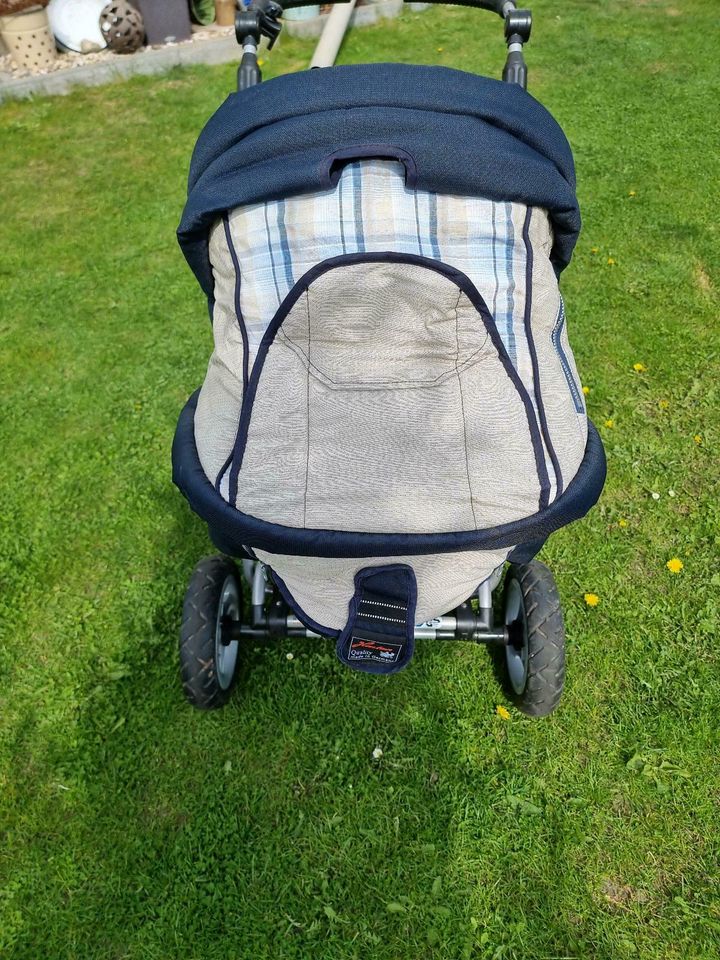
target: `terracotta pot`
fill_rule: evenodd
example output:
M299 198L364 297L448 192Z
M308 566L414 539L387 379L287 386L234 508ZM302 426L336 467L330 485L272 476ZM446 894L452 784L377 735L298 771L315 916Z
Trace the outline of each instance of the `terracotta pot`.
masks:
M21 12L0 17L0 34L14 62L19 66L35 70L51 66L56 57L55 42L49 27L47 13L44 8L31 8Z
M218 26L230 26L234 25L237 7L236 6L235 0L215 0L215 21Z

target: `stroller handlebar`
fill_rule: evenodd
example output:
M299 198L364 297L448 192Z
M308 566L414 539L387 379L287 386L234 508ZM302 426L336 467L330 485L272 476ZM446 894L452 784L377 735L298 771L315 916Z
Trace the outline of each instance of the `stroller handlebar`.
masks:
M425 2L467 6L481 9L485 9L496 13L503 18L506 14L505 11L514 9L515 7L513 0L425 0ZM279 0L282 6L285 10L314 4L315 0ZM349 2L349 0L328 0L332 3L344 3ZM413 2L413 0L404 0L404 2Z
M243 55L238 72L238 90L244 90L260 82L262 78L257 59L257 46L262 36L268 39L270 49L281 31L280 19L285 10L314 4L312 0L251 0L250 5L236 14L235 31L237 39L243 48ZM531 12L526 9L518 9L514 0L426 0L430 3L444 3L489 10L498 14L504 20L506 41L508 52L502 76L503 81L527 88L527 69L523 55L523 46L530 38L532 22ZM329 0L330 3L345 3L349 0Z

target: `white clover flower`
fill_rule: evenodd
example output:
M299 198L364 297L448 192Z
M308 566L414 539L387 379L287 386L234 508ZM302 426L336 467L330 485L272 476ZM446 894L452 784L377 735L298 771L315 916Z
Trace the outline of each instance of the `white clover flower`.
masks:
M378 760L382 758L383 754L383 750L378 746L372 752L372 756L374 760Z
M658 501L660 498L660 494L657 492L653 492L652 491L651 496L653 500Z
M290 652L289 651L286 655L286 659L291 662L294 658L294 654Z

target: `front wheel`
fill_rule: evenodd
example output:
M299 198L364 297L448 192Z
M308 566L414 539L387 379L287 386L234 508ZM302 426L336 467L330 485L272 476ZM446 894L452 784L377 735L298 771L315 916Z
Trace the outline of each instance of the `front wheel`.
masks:
M507 677L515 705L525 714L536 717L548 716L557 706L562 693L565 673L565 632L559 595L552 572L541 562L534 560L527 564L511 564L505 578L504 596L505 622L509 634L506 649Z
M227 641L227 626L229 622L240 620L242 612L242 596L240 579L236 565L229 557L216 555L202 559L192 573L184 599L179 651L183 690L188 701L197 708L206 710L219 708L228 701L236 677L239 641L235 640Z

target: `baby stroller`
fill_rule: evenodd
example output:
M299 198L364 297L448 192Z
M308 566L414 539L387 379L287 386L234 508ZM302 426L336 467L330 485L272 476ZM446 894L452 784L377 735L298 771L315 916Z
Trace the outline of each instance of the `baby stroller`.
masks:
M187 699L198 708L216 708L228 701L243 643L270 637L333 637L340 662L360 672L389 675L409 665L418 639L461 640L502 646L510 695L526 715L547 715L559 702L564 678L564 626L553 574L534 557L552 532L584 515L597 502L606 476L603 446L586 413L557 279L570 259L580 228L572 155L562 129L527 92L523 44L530 38L531 16L509 0L464 0L503 17L508 51L502 82L440 67L378 64L315 69L261 83L256 51L261 37L276 38L283 8L273 0L259 0L237 16L236 31L243 48L238 87L204 127L193 154L187 203L177 237L208 300L215 342L205 381L180 414L173 447L173 478L221 552L198 563L186 591L180 639L181 674ZM503 579L502 617L493 617L493 593ZM241 579L246 579L251 597L245 607Z

